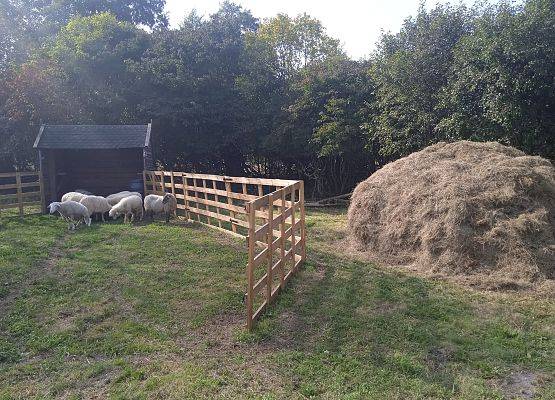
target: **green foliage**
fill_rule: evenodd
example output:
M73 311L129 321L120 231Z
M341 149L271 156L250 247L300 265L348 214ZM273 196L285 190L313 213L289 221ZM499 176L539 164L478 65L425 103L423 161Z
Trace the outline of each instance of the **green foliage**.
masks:
M445 138L441 133L437 131L436 126L447 113L441 104L443 92L451 75L454 48L461 38L470 32L470 15L464 6L453 7L440 5L428 12L422 5L416 17L407 19L398 34L383 34L372 68L372 74L377 90L374 119L366 124L370 137L375 138L380 142L382 155L392 157L403 156Z
M555 74L555 8L551 0L528 0L516 7L503 3L491 6L436 5L432 10L422 5L415 16L407 19L398 33L384 33L369 60L353 61L346 56L337 40L329 36L319 21L305 14L293 17L281 14L260 22L246 9L225 1L217 12L205 19L192 12L176 30L164 29L163 0L128 0L87 2L64 0L18 1L0 2L0 159L0 169L33 168L36 157L31 145L41 123L144 123L153 119L154 156L161 167L212 173L304 179L309 197L323 197L349 191L355 184L386 163L441 140L496 140L545 157L554 158L555 119L553 82Z
M461 40L455 52L454 72L447 90L446 102L451 112L441 123L439 128L451 136L481 140L496 140L510 144L533 154L540 154L555 159L555 115L554 111L555 101L554 81L555 69L555 4L548 0L534 0L527 2L522 10L504 5L497 9L489 9L476 21L474 33Z

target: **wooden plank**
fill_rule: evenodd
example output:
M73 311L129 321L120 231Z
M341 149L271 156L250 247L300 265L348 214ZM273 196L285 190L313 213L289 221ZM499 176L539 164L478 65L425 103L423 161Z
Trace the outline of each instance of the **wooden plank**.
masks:
M17 200L19 204L19 214L22 219L23 217L23 212L24 214L23 207L23 199L21 194L22 192L21 187L22 189L21 176L19 172L17 173L16 174L17 194Z
M272 179L270 178L259 178L237 177L226 176L207 174L203 174L182 172L174 171L174 173L183 173L188 178L192 178L212 180L222 182L238 183L243 184L253 184L255 185L260 184L270 186L283 187L288 186L296 182L295 180ZM160 176L164 175L169 176L170 172L162 171L148 171L153 172Z
M217 189L216 186L216 181L212 180L212 189ZM219 206L215 206L216 208L216 212L218 215L219 217L220 213L220 208ZM215 196L215 203L220 203L219 201L219 197L216 193ZM220 218L218 218L218 225L221 229L222 227L222 222Z
M202 184L204 189L206 189L206 179L202 179ZM208 224L212 225L211 219L210 216L207 216L207 218ZM206 201L208 200L206 191L205 193L204 191L204 200ZM206 204L204 204L206 211L210 211L209 208L210 207Z
M197 215L198 222L200 222L200 215L203 215L207 217L218 218L218 214L214 212L198 208L190 205L189 210L190 212ZM248 222L230 217L225 215L220 215L221 220L224 222L228 222L239 226L248 227Z
M184 174L185 173L181 173L182 179L183 198L184 199L186 219L191 219L189 208L188 188L189 188L187 179Z
M304 186L304 181L300 181L299 194L300 206L299 204L301 227L300 225L302 243L301 246L301 256L303 261L306 260L306 238L305 215L305 209Z
M255 246L255 231L256 227L255 222L255 215L254 211L251 207L247 206L248 218L248 232L249 236L248 249L247 280L247 296L246 300L247 304L247 329L251 332L253 325L253 300L254 295L253 291L254 281L254 266L253 266Z
M199 204L208 205L222 209L229 210L227 211L232 211L239 214L246 215L247 213L245 209L245 207L241 206L232 205L220 201L208 200L198 197L198 202Z
M174 174L173 170L170 174L170 184L171 192L175 197L175 185L174 178Z
M193 184L194 196L196 204L198 205L198 191L197 182L197 178L193 178ZM198 212L196 212L198 221L200 222L201 220L200 215L202 215ZM200 211L201 210L197 208L199 207L195 207L196 209ZM194 207L191 207L191 211L193 208Z
M229 205L233 205L233 203L231 195L233 193L231 189L231 184L230 182L226 180L225 183L226 193L227 197L227 201ZM236 233L237 228L235 224L232 224L232 231ZM234 218L236 217L236 213L232 211L231 210L230 215ZM253 210L253 214L254 216L254 212Z
M295 228L297 227L295 221L295 191L294 189L291 193L291 201L293 204L292 208L291 206L292 211L291 218L291 228L290 226L291 234L291 249L290 249L293 254L296 254L295 248L296 246ZM294 267L294 261L292 267L293 269Z
M39 187L41 183L37 182L29 182L21 183L20 177L15 179L19 179L19 185L17 182L13 184L8 184L0 185L0 190L24 188L25 187Z
M280 286L283 290L285 282L285 250L286 240L285 236L286 226L286 218L284 218L285 213L286 209L285 202L285 191L281 191L281 200L282 200L280 208L282 218L280 224L280 262L281 260L280 267L281 265L280 272Z
M22 176L37 176L37 178L40 174L40 172L9 172L5 173L0 173L0 178L15 178L17 173L19 173L21 177Z
M273 197L271 196L267 199L269 200L268 213L268 229L267 240L268 252L267 269L267 273L268 277L266 291L266 297L269 301L271 300L273 279L272 269L273 265L273 210Z

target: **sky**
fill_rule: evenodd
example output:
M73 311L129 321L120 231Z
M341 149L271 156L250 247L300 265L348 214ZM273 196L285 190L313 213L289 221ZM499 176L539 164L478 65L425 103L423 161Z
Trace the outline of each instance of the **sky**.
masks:
M318 18L326 28L328 34L340 40L347 53L353 58L358 59L369 55L373 50L382 30L386 31L397 32L406 17L416 14L420 0L274 0L234 0L233 2L251 11L254 16L261 19L272 17L279 13L283 13L294 16L305 12L313 17ZM166 9L168 13L171 27L177 28L183 19L191 10L196 9L199 14L207 16L217 11L221 0L166 0ZM429 9L438 3L446 3L448 0L427 0L426 5ZM473 0L461 0L467 4L472 4ZM460 0L453 0L452 3L458 3Z

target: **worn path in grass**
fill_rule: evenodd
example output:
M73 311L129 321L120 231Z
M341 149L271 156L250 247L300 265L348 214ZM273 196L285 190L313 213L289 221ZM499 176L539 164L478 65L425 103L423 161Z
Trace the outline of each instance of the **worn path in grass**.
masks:
M523 298L516 294L492 294L468 291L444 282L436 282L375 267L371 264L349 259L341 254L345 217L342 210L309 213L307 222L310 240L309 261L252 333L244 332L242 298L246 257L243 243L208 228L178 223L167 225L159 222L131 226L118 223L94 224L92 228L68 233L63 223L51 217L30 217L21 222L15 218L0 230L0 275L2 286L0 297L0 398L299 398L356 399L379 398L508 398L513 395L546 399L555 397L553 374L554 306L550 300Z

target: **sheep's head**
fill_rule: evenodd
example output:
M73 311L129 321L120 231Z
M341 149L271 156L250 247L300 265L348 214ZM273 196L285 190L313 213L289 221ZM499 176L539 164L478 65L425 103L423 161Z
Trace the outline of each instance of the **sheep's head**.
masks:
M52 202L48 207L50 214L54 214L55 212L59 211L60 205L62 203L58 202Z
M174 194L166 193L163 197L162 203L165 204L169 203L171 201L176 198L172 195Z
M114 207L112 207L109 212L109 217L116 219L120 216L120 212Z

